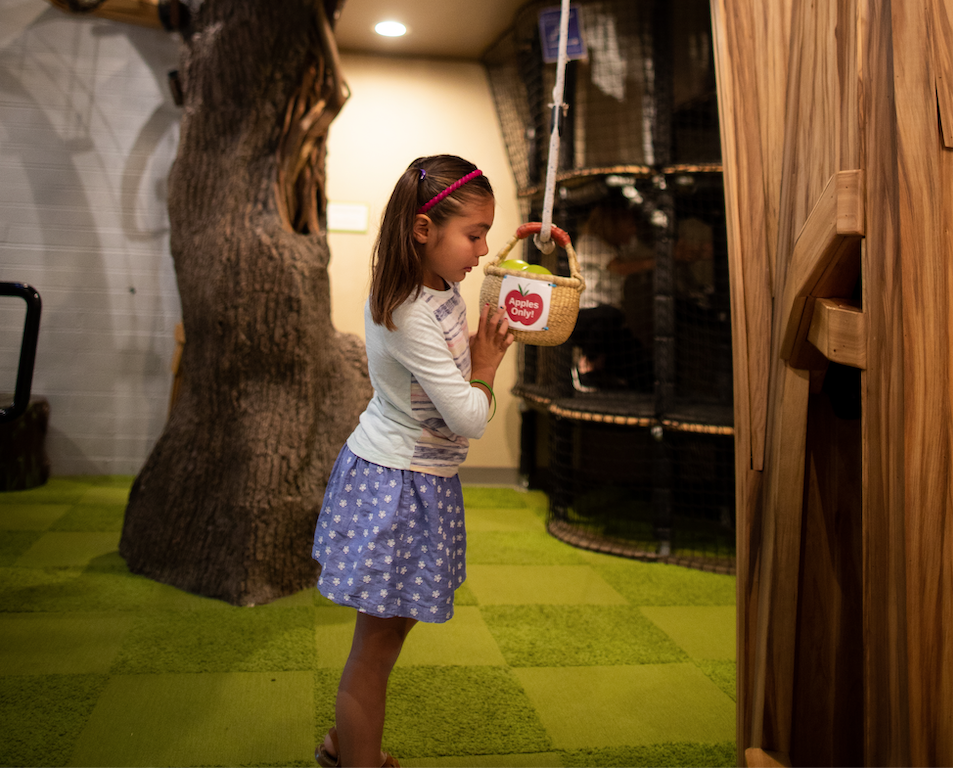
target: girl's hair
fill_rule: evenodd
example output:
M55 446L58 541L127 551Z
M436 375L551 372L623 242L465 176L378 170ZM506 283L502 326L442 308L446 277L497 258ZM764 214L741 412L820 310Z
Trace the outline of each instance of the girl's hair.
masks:
M415 218L419 209L448 187L476 169L472 163L452 155L436 155L415 159L399 178L385 209L374 249L370 297L371 315L374 323L395 331L392 312L412 295L419 295L423 282L423 244L417 242L413 235ZM474 201L493 197L493 190L485 176L479 175L466 183L429 209L425 215L439 228L456 215L460 215L464 206Z

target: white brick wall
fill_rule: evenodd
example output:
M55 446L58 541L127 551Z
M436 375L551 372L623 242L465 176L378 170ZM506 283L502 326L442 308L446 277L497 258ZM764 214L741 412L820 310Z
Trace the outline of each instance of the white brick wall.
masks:
M54 474L137 473L161 431L167 414L174 325L180 320L180 307L168 242L166 181L177 143L179 114L168 93L166 74L176 66L178 41L164 32L63 14L40 0L2 0L0 8L0 54L0 280L28 282L39 291L44 305L32 391L49 399L52 411L47 446ZM0 297L0 391L13 392L25 306L18 298ZM36 5L35 19L12 31L30 5Z

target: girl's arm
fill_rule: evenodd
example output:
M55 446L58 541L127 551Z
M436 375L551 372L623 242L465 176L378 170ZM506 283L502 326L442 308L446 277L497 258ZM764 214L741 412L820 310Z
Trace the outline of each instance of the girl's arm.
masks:
M473 439L481 437L485 428L492 399L484 387L474 385L463 377L438 321L430 309L415 304L401 309L394 316L399 330L389 331L379 326L369 325L367 349L370 363L373 355L377 376L374 385L377 392L393 403L403 403L407 396L405 376L415 378L440 416L453 433ZM512 341L505 315L497 325L498 336L492 336L484 311L478 332L468 339L461 339L460 343L468 346L458 350L458 354L470 353L470 379L481 378L492 386L496 370L505 350ZM421 420L421 414L407 411L408 417Z

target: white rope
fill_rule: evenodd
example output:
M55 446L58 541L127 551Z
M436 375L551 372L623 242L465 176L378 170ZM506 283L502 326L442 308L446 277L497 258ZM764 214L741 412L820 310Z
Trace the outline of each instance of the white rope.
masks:
M551 239L552 217L560 142L559 129L562 122L560 113L567 107L563 102L565 82L565 70L567 62L567 48L570 0L562 0L561 9L556 80L553 91L552 122L544 197L541 227L540 233L534 237L535 245L545 254L551 253L555 246Z

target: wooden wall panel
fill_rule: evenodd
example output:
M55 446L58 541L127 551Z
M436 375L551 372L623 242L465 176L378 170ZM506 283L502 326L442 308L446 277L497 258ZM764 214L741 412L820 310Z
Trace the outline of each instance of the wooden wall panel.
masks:
M907 590L907 619L911 762L917 765L953 765L953 646L948 635L953 629L953 581L950 562L953 554L953 452L953 414L951 410L951 274L953 255L950 228L953 215L953 155L945 148L936 122L935 77L931 56L923 53L924 41L929 52L932 21L931 1L894 3L892 7L894 64L897 100L900 248L903 282L904 383L904 441Z
M778 230L783 152L779 151L783 144L786 100L793 0L775 0L767 7L764 3L755 15L751 44L758 63L755 67L761 111L761 146L768 151L763 151L762 174L764 189L764 228L766 235L767 261L769 272L769 288L774 296L774 269L776 261L777 234Z
M867 0L859 7L859 20L862 25L867 118L865 128L868 217L863 260L863 305L868 325L867 370L862 374L863 408L863 448L864 562L865 764L882 766L909 766L908 701L906 658L906 590L903 505L904 412L903 310L898 201L896 110L894 88L893 43L890 0Z
M836 3L836 25L834 32L837 48L836 62L839 98L838 122L836 128L839 138L839 170L863 169L866 160L865 151L865 127L866 123L864 95L865 72L863 58L864 35L863 14L859 11L863 0L849 0Z
M933 489L928 497L920 500L921 525L916 528L920 545L931 550L930 558L920 561L915 577L926 587L919 594L922 601L919 617L923 631L924 651L930 660L919 676L936 708L930 713L931 733L935 735L936 765L953 765L953 490L951 486L951 423L949 416L953 391L953 355L950 350L953 339L953 312L950 307L953 296L953 241L950 228L953 221L953 152L945 147L939 149L940 159L938 166L939 186L942 190L940 217L943 224L934 231L935 242L940 246L937 253L940 270L946 273L944 308L946 353L933 359L934 365L946 365L942 375L948 419L933 426L942 432L942 436L935 436L931 442L946 444L946 462L934 460L931 466L939 464L938 471L945 474L943 483L937 489L922 467L918 468L918 482L929 481ZM933 605L938 606L939 617L932 614ZM924 416L932 419L928 411Z
M932 12L932 46L935 82L940 123L944 146L953 149L953 4L947 0L931 0Z
M817 6L804 0L797 0L793 9L783 151L783 160L775 284L775 295L782 296L786 273L797 235L828 181L838 168L837 157L838 139L834 117L836 110L836 70L831 61L837 46L828 30L836 17L831 0L818 0Z
M789 28L791 0L780 0L767 6L757 0L711 0L712 24L718 85L730 261L735 400L736 550L738 591L737 612L737 739L739 764L743 763L751 727L750 693L754 674L754 655L746 649L753 648L756 629L763 492L762 479L770 339L765 331L771 323L771 278L780 191L780 166Z
M760 103L756 49L747 43L754 38L757 0L712 0L711 6L722 145L729 253L734 369L736 453L740 466L760 470L763 462L769 340L761 330L770 324L771 292L767 263L769 248L767 244L761 127L764 113Z
M750 745L789 755L792 747L792 715L796 692L795 659L802 546L807 549L815 544L802 538L804 474L809 382L807 373L793 368L781 359L781 346L787 319L780 298L785 292L796 239L832 175L861 163L859 80L855 24L856 4L850 0L798 0L793 4L776 266L774 274L775 305L772 326L763 509L762 566L759 582L758 625Z
M743 29L751 11L750 5L740 0L732 5L732 15L727 15L726 0L711 0L712 24L719 106L729 252L730 296L732 327L735 447L736 573L737 582L736 619L736 737L738 764L742 766L750 723L748 697L752 675L752 658L747 654L753 623L752 603L756 597L759 547L751 545L758 533L752 531L753 516L748 512L753 499L760 499L762 474L753 467L753 442L764 429L753 423L750 384L752 368L757 375L758 363L749 359L748 314L767 316L770 295L764 276L752 278L759 291L752 288L747 292L761 297L750 310L746 289L745 255L750 252L765 254L764 238L760 227L751 231L752 222L748 217L742 227L742 212L748 204L752 181L760 178L760 146L752 168L743 134L742 117L734 106L741 104L737 70L744 66L735 60L739 18ZM757 113L756 102L751 116Z
M921 594L922 608L919 616L924 633L925 651L929 654L930 662L920 675L936 708L931 714L932 732L935 736L936 765L953 765L953 498L951 494L951 475L953 471L951 449L950 418L933 426L942 432L942 438L933 438L935 443L945 443L947 449L945 467L940 459L938 471L945 474L943 483L939 489L931 481L932 491L928 498L921 499L919 510L923 515L922 524L917 529L920 545L931 550L929 561L920 561L915 578L926 584ZM946 275L945 297L939 296L946 326L945 353L933 359L933 365L945 366L942 375L948 417L953 396L953 355L950 350L953 339L953 236L953 152L945 144L937 150L940 159L937 164L939 188L943 191L938 211L941 224L932 234L937 248L935 266ZM918 481L929 481L924 468L920 466ZM933 616L931 605L939 606L939 616ZM924 417L932 418L928 411Z
M836 171L862 168L861 70L858 60L856 0L796 0L793 8L781 199L777 253L778 265L775 271L775 295L779 295L797 235L830 178Z
M749 470L736 473L736 506L747 514L738 518L736 524L738 544L736 555L737 600L736 605L736 742L739 764L744 765L744 752L751 743L752 717L751 699L756 675L756 657L753 650L756 646L757 634L759 583L762 555L761 546L754 544L762 539L763 499L763 472Z
M764 0L712 0L725 162L736 357L735 362L738 511L738 722L739 758L834 764L905 765L953 764L953 477L953 206L952 97L953 0L793 0L782 10ZM863 419L847 428L830 419L820 399L808 398L806 378L778 358L780 313L772 313L770 348L765 349L764 303L782 296L797 235L827 181L836 171L865 171L867 223L861 252L863 328L855 360L862 360ZM776 141L779 94L775 59L785 59L784 152ZM805 450L812 460L803 486L798 477L799 443L809 422ZM770 45L783 35L790 38L786 58Z
M799 594L798 652L796 664L791 756L792 765L848 766L861 764L864 751L863 706L863 655L859 651L863 641L862 562L862 466L861 421L837 418L826 393L810 397L807 445L808 470L803 549ZM856 397L860 396L858 376Z
M806 439L810 374L781 362L771 383L763 493L761 559L755 644L748 652L755 655L755 666L751 692L751 726L748 745L783 754L790 754L796 638L797 633L799 572L802 540L802 519ZM775 318L775 339L781 323L779 310ZM775 343L771 350L777 360L779 343Z

